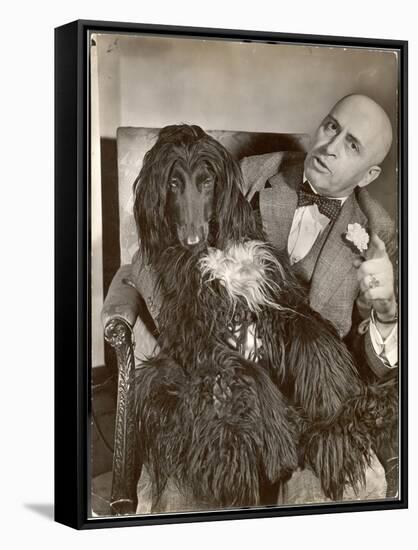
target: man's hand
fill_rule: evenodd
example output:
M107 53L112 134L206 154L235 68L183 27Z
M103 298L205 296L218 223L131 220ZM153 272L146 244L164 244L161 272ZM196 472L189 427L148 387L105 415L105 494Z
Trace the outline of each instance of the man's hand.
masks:
M365 302L372 306L382 321L389 321L396 317L397 307L394 289L394 280L393 267L386 250L385 244L376 234L372 234L367 252L365 261L356 258L354 264L358 269L357 273L361 294L361 299Z

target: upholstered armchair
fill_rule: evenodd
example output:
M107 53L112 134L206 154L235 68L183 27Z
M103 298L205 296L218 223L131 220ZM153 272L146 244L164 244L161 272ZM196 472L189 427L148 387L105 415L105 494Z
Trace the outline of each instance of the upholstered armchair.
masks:
M136 289L129 284L132 257L138 247L133 211L132 186L141 168L144 154L151 148L157 138L158 129L124 127L118 129L117 139L118 180L121 265L111 283L103 308L102 315L105 338L116 353L118 369L118 390L115 428L111 506L112 514L130 514L135 513L137 498L136 487L140 472L141 464L136 437L137 430L135 415L135 370L142 358L153 351L145 344L151 340L148 336L156 330L150 322L149 310L154 304L146 304ZM238 161L246 156L263 154L275 151L305 151L308 141L308 136L304 134L281 134L223 131L210 131L209 133L223 144Z

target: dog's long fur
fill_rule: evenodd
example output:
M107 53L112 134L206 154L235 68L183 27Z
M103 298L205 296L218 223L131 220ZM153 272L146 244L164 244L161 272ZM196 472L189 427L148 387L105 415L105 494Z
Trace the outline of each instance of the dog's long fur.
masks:
M242 195L242 177L238 166L224 147L198 127L182 125L163 128L153 148L146 154L143 167L134 185L135 202L134 209L142 254L157 273L162 305L158 320L160 353L138 370L136 387L141 449L153 482L154 502L158 501L168 479L173 478L179 487L190 489L196 498L215 506L258 505L261 484L286 480L298 465L311 467L320 478L325 494L334 499L341 498L345 483L358 484L364 480L364 469L368 462L372 437L355 412L355 398L363 389L351 356L332 326L309 308L306 292L299 285L284 262L268 244L258 245L267 252L263 267L266 284L262 306L250 314L263 350L258 362L246 359L228 343L227 328L233 318L248 318L249 302L242 297L231 297L231 291L209 266L208 249L229 250L231 246L265 239L250 206ZM205 162L216 175L215 199L207 243L196 251L181 247L166 209L168 173L179 157L193 163Z

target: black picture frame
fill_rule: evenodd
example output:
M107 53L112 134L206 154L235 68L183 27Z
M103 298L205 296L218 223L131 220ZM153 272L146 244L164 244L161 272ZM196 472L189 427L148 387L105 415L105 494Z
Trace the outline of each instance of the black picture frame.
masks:
M407 334L408 260L407 256L408 144L408 45L407 41L344 37L290 34L266 32L79 20L59 27L55 31L55 520L77 529L208 521L377 510L399 509L408 507L408 409ZM398 198L400 271L399 288L401 320L400 343L399 347L402 372L400 379L400 443L400 498L384 501L274 507L204 512L168 513L161 515L94 518L89 517L91 404L90 296L90 198L89 175L90 162L89 121L89 36L91 32L138 33L163 36L210 38L273 43L307 44L366 48L395 49L399 51L399 100L398 117L400 130L398 138L398 161L400 181Z

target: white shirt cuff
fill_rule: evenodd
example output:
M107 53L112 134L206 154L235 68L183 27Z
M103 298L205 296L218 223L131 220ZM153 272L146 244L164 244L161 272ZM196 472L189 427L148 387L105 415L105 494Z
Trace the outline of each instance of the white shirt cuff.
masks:
M370 317L369 332L372 345L375 352L382 360L385 366L389 368L393 368L397 366L398 362L398 324L395 323L389 335L383 341L383 339L376 325L372 310Z

